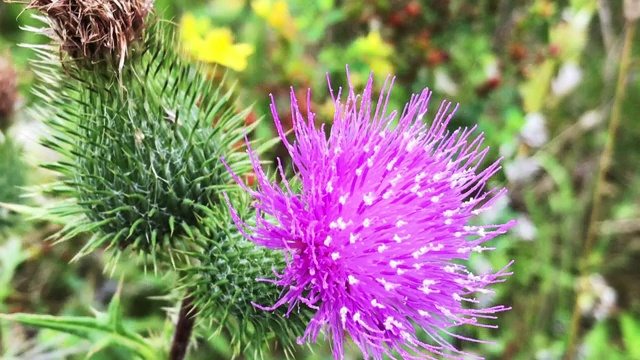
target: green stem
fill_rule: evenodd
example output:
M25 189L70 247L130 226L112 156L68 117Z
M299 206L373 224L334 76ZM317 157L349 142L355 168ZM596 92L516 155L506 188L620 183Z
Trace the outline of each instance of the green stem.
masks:
M2 328L3 324L0 320L0 355L4 354L3 339L3 335Z
M621 56L621 60L613 106L611 111L611 115L606 142L599 161L599 168L596 179L593 197L593 202L585 242L585 246L580 267L580 277L587 276L590 270L589 259L597 238L603 193L605 184L605 177L610 167L614 152L615 141L621 118L622 104L625 96L627 76L630 64L632 44L635 34L636 24L636 20L629 20L626 24L624 38L624 42ZM571 320L568 349L564 359L569 360L574 360L579 340L579 331L581 323L581 313L578 303L580 293L576 290L576 299Z

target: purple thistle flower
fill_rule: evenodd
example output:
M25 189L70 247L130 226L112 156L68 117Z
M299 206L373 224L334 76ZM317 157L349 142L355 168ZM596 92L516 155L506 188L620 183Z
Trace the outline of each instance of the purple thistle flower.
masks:
M423 122L431 92L427 89L411 97L394 128L391 124L397 115L396 110L387 115L387 106L393 81L387 79L374 110L372 102L372 76L362 94L357 96L351 83L346 102L341 102L341 88L336 97L331 89L336 111L329 137L325 136L324 125L317 129L314 122L315 114L309 111L305 120L291 91L291 106L296 141L292 144L287 141L273 98L271 108L279 135L290 154L300 187L300 192L294 192L286 178L281 186L271 181L263 170L255 153L249 150L258 185L256 190L245 187L240 179L235 178L255 200L256 225L247 225L233 212L234 220L243 235L257 244L284 251L288 266L280 273L274 270L276 279L263 279L284 288L280 300L271 306L253 305L267 311L286 305L290 314L299 305L315 309L315 314L299 342L315 342L321 330L331 337L335 359L343 359L347 332L366 358L380 359L385 355L413 359L431 358L435 355L453 358L469 355L457 349L444 338L443 334L478 342L482 341L454 334L447 329L466 324L487 327L479 319L495 319L494 313L510 309L503 306L479 308L473 294L491 292L487 286L510 274L503 269L495 273L475 275L458 260L468 260L470 253L493 249L482 244L507 230L514 222L493 225L469 226L469 220L492 205L507 190L495 188L484 190L486 181L500 169L498 161L481 170L480 164L489 149L481 147L483 137L472 135L475 129L459 129L449 133L446 128L456 108L449 112L451 104L443 101L430 127ZM431 340L427 343L417 339L418 328L422 328ZM281 163L278 169L285 178Z

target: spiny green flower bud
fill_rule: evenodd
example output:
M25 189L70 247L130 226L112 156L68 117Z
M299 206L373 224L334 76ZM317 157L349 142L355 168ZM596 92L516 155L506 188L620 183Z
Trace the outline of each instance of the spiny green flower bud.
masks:
M303 333L313 314L308 308L296 308L287 315L287 309L283 308L268 312L262 310L254 304L275 303L281 294L279 289L269 282L257 280L272 277L274 269L281 270L287 265L282 252L270 250L257 246L239 233L233 222L215 224L209 219L210 224L207 228L208 232L199 238L199 250L188 254L192 263L180 271L183 275L180 283L192 298L200 325L199 329L204 331L204 336L217 336L223 328L231 337L231 346L237 356L240 352L248 357L257 359L262 357L262 351L268 341L274 340L279 348L283 348L289 358L293 358L292 352L295 348L297 337ZM255 211L249 205L247 198L236 197L233 202L238 215L250 222L255 216ZM223 217L230 218L228 213Z
M51 70L52 51L40 51L43 58L37 68L43 82L38 91L45 105L44 114L56 134L44 144L63 154L65 159L47 167L63 174L62 185L51 189L72 199L66 206L58 206L52 211L70 220L61 234L63 240L81 233L94 234L80 254L89 252L102 245L122 250L128 248L151 256L154 262L158 254L173 257L178 249L185 249L203 230L203 219L220 217L226 205L221 197L222 191L236 186L219 158L232 158L232 166L244 174L250 167L246 154L233 150L233 145L244 138L244 133L253 129L244 127L245 112L239 114L233 111L231 91L224 91L203 76L199 69L180 58L173 37L167 34L174 28L155 22L146 34L142 47L131 51L120 74L99 72L83 68Z
M7 57L0 56L0 131L5 131L10 125L12 116L18 97L17 78L17 74L10 61Z
M44 30L46 34L60 42L60 50L75 60L85 60L91 63L105 61L116 64L122 69L129 46L140 38L142 31L145 27L145 19L152 9L153 0L112 0L108 1L100 0L30 0L27 5L27 9L34 9L45 15L50 28Z

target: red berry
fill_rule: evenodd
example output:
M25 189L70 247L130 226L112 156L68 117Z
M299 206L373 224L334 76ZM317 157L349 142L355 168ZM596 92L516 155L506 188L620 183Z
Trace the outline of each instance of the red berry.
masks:
M427 56L427 62L430 66L434 67L440 64L449 60L449 54L439 49L433 49L428 51Z
M406 6L404 10L406 14L410 17L415 17L421 14L421 8L418 2L414 1L413 1L406 5Z
M250 187L254 187L255 183L256 176L255 173L251 172L249 172L243 176L243 180L246 185Z
M479 97L484 97L494 90L500 85L501 81L501 80L499 76L495 76L493 77L488 79L476 89L476 92Z
M560 47L556 44L551 44L549 47L549 53L552 57L556 57L560 55L561 51Z
M393 27L400 27L404 26L405 22L404 16L400 13L396 12L391 15L388 19L388 24Z
M519 43L515 43L510 45L509 49L509 53L512 60L516 62L520 62L521 61L525 58L527 54L527 50L525 46Z

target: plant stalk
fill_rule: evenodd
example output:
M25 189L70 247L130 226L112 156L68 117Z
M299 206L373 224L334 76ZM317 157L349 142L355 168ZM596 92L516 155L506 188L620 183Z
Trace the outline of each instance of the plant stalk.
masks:
M176 327L169 354L169 360L184 360L186 356L191 336L195 323L195 316L193 303L194 298L188 291L187 293L182 301L179 313L178 320Z
M586 277L590 270L589 259L597 238L599 231L599 222L606 175L610 167L613 157L617 132L621 121L622 104L625 97L627 76L631 61L631 53L637 22L634 20L627 20L625 28L624 41L622 51L614 101L613 103L606 142L599 161L599 167L595 183L592 206L587 231L584 250L580 267L580 277ZM580 295L579 291L576 291L576 298L572 315L569 336L569 341L565 360L574 360L579 340L579 332L581 320L581 313L578 303Z

